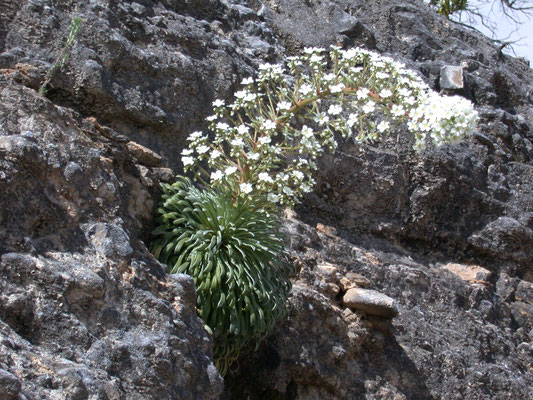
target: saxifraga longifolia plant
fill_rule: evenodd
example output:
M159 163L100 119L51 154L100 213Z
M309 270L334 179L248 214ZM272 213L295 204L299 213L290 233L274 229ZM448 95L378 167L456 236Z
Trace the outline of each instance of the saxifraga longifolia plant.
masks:
M330 51L317 48L305 49L303 55L288 58L287 65L261 64L257 77L243 79L244 90L235 91L233 104L219 98L213 102L214 114L206 118L211 134L195 131L188 136L189 147L182 150L184 171L191 172L207 189L199 190L187 179L180 177L174 185L163 185L163 199L158 211L158 228L154 231L153 254L169 266L171 273L182 272L193 276L197 289L197 303L201 317L213 333L215 345L215 362L223 375L244 344L250 341L260 342L284 314L290 285L287 275L284 248L277 216L282 206L293 206L303 194L311 191L314 185L313 173L317 168L317 159L327 150L335 152L338 138L351 138L359 143L373 141L401 126L413 135L415 149L419 151L431 144L437 146L460 141L476 129L477 113L470 102L458 96L442 96L429 88L418 75L402 64L387 57L359 48L344 50L333 46Z
M161 204L157 211L158 228L154 232L155 240L152 246L153 255L169 266L170 273L184 273L193 277L197 292L197 305L200 316L213 333L215 365L224 376L231 361L237 358L240 348L249 342L259 343L286 313L285 305L290 288L290 282L286 274L288 270L287 258L279 226L279 217L265 209L265 201L258 197L235 197L231 192L220 189L198 189L185 177L172 184L164 184Z

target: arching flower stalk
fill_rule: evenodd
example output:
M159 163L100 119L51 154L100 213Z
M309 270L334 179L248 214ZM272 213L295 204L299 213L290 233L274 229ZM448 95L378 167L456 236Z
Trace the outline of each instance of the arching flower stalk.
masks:
M413 136L416 149L422 149L429 140L436 145L457 142L475 129L477 116L472 104L464 98L442 96L434 92L413 72L397 61L360 48L345 50L334 47L327 53L324 49L307 48L302 56L288 58L287 66L266 64L261 65L258 77L243 79L243 89L236 92L233 103L227 104L221 99L213 103L214 115L208 117L209 128L215 135L211 142L204 133L194 132L189 137L189 148L182 153L185 170L192 170L215 186L220 185L229 186L237 196L258 192L266 194L271 202L291 206L304 193L311 191L315 182L312 173L316 168L316 160L326 150L333 152L337 147L336 134L361 142L378 139L382 135L388 134L393 127L405 123ZM209 173L198 168L202 161L207 161Z

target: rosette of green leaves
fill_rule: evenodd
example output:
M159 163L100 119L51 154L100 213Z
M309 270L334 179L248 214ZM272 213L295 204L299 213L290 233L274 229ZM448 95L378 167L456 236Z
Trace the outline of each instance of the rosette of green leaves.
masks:
M168 265L170 273L185 273L193 278L196 286L199 314L214 336L214 354L215 362L221 373L225 373L229 365L238 355L239 349L249 342L259 343L286 313L286 301L291 286L287 274L287 258L279 227L279 217L264 210L264 200L257 196L235 198L227 189L198 189L186 178L180 178L173 184L164 184L162 199L157 212L158 227L153 232L155 238L152 245L152 252L156 258Z

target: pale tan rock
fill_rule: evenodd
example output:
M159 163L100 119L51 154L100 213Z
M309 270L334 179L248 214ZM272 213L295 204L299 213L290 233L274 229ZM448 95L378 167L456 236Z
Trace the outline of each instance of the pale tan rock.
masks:
M346 291L357 286L356 284L347 278L345 277L341 277L339 280L339 284L340 288L344 291Z
M366 287L370 286L372 282L368 279L362 275L357 273L352 272L348 272L345 276L345 277L359 287Z
M453 273L459 277L463 280L472 283L479 283L479 281L488 281L490 278L492 273L488 270L479 266L475 265L467 265L455 263L449 263L445 265L444 264L443 268Z
M331 296L329 297L334 297L338 295L340 292L340 287L333 283L326 283L325 285L327 289L327 293Z
M355 314L353 312L350 308L345 308L343 311L343 316L348 317Z
M153 151L135 142L131 141L127 143L128 149L135 158L141 163L148 166L159 166L162 160L161 156Z
M370 315L379 316L385 318L392 318L398 315L399 311L395 301L392 298L374 290L359 288L352 288L347 291L343 298L343 304L355 311L361 312Z
M327 263L322 263L317 266L317 271L320 276L324 278L325 281L329 282L333 282L336 280L336 276L338 271L337 267L331 264Z
M336 228L322 224L323 223L317 223L316 228L319 232L329 235L336 235L337 233L337 232Z
M352 288L359 287L367 287L371 285L371 281L362 275L357 273L349 272L341 277L338 282L339 285L343 291L347 291Z

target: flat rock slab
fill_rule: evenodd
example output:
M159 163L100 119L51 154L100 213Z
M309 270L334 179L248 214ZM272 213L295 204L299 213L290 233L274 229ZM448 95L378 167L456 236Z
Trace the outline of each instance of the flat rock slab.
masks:
M444 264L443 268L453 273L465 281L471 282L482 281L488 281L492 275L490 271L482 267L475 265L466 265L454 263L449 263L445 265Z
M392 318L398 315L399 310L394 300L388 296L374 290L358 288L352 288L347 291L343 298L344 305L356 311L362 312L370 315L379 316L385 318Z
M127 143L128 149L139 162L148 166L158 166L161 164L162 160L161 156L153 151L135 142L131 141Z

